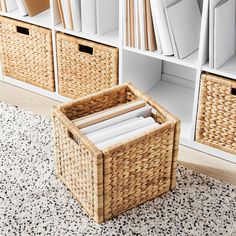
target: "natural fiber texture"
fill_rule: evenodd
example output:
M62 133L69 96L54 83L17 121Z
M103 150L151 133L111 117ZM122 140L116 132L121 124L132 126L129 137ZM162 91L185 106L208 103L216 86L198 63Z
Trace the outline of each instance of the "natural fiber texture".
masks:
M197 121L196 140L201 143L208 145L233 154L236 154L236 96L233 91L235 91L236 87L236 81L209 74L203 74L201 80L201 84L199 105Z
M0 17L0 30L1 58L3 66L3 71L5 76L11 77L15 79L20 80L39 87L50 91L54 91L54 83L53 62L52 43L51 30L14 20L4 17Z
M50 120L46 118L0 102L0 232L1 236L119 236L217 236L236 236L236 187L201 174L192 171L181 166L177 167L177 185L175 189L157 198L101 224L97 224L89 218L84 210L67 189L55 176L54 160L53 155L52 129Z
M96 92L103 90L118 84L118 49L112 47L70 36L58 32L57 37L57 55L58 59L59 81L59 93L64 96L72 98L77 98Z
M53 117L55 142L55 151L57 166L57 174L70 190L77 200L82 204L89 214L95 221L100 223L115 216L125 211L160 195L175 187L176 183L176 169L179 141L180 121L169 113L150 98L146 96L131 85L126 85L117 86L95 94L87 96L54 109L52 117ZM162 125L150 131L126 141L114 145L101 151L84 136L71 120L77 118L131 101L138 98L145 99L157 112L153 115L154 119Z

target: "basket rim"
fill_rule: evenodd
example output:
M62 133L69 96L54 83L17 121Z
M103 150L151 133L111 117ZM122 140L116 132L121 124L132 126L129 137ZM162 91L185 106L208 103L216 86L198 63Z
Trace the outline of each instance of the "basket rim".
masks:
M89 150L96 154L105 153L109 152L122 147L125 143L136 142L141 139L145 136L148 136L163 129L167 126L174 126L178 123L179 125L180 120L176 117L170 113L150 97L141 92L137 89L130 83L124 83L126 84L119 85L85 96L72 101L67 103L61 104L53 108L53 112L60 116L64 121L68 128L70 128L70 132L77 138L83 142ZM141 134L135 136L124 141L119 142L108 147L103 149L99 149L86 135L81 132L80 128L77 127L72 120L71 120L64 114L62 110L70 107L83 101L89 100L92 98L98 97L102 95L107 94L114 90L122 89L123 88L128 88L138 96L148 103L149 105L162 115L165 114L165 122L154 128Z
M236 87L236 80L230 78L224 77L209 73L206 73L202 74L201 82L206 83L207 80L210 80L222 85L227 85L232 87Z

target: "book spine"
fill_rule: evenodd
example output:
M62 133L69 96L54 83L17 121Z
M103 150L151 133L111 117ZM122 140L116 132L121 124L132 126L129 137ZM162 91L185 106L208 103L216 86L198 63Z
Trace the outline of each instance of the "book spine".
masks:
M27 16L28 14L28 12L25 5L24 0L16 0L16 3L18 7L19 11L22 16Z
M96 34L97 32L96 15L96 0L81 0L81 7L82 25L82 32L89 34Z
M81 1L79 0L70 0L71 2L71 12L72 16L73 24L74 31L78 31L77 32L81 31Z

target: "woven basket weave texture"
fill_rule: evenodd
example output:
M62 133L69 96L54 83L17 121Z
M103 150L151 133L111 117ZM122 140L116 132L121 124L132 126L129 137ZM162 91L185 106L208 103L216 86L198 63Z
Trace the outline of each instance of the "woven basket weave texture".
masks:
M196 137L196 141L233 154L236 154L236 81L221 77L210 74L203 74L201 80L200 96L198 113L197 122Z
M59 33L58 32L57 37L57 54L58 60L59 82L59 92L61 95L75 99L86 95L92 93L100 91L118 84L118 59L119 55L117 47L115 48L90 41Z
M54 77L53 62L52 41L51 30L14 20L4 17L0 17L0 30L1 58L3 66L3 71L4 75L39 87L50 91L54 91Z
M100 223L151 199L157 197L175 187L176 183L176 169L179 143L180 121L149 97L140 92L130 84L116 86L111 88L76 100L53 109L52 115L54 126L56 165L57 175L65 184L76 198L96 222ZM101 111L133 100L141 97L157 111L152 117L162 125L150 131L126 141L114 145L101 151L84 135L80 131L71 120Z

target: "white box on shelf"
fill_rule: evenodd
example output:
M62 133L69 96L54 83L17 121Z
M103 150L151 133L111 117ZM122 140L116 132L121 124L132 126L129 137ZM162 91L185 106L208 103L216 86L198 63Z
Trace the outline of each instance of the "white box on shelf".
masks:
M82 25L82 31L83 33L92 34L96 34L97 32L97 28L96 11L96 0L81 0L81 7Z
M216 6L215 11L215 20L214 41L214 68L217 69L219 68L235 54L235 44L236 40L235 31L236 27L235 20L235 0L229 0L221 2Z
M118 0L96 0L96 12L97 20L96 18L97 24L97 33L100 35L105 34L107 33L118 29L118 10L119 4Z
M78 32L81 31L81 0L70 0L71 2L71 10L73 25L73 30Z

